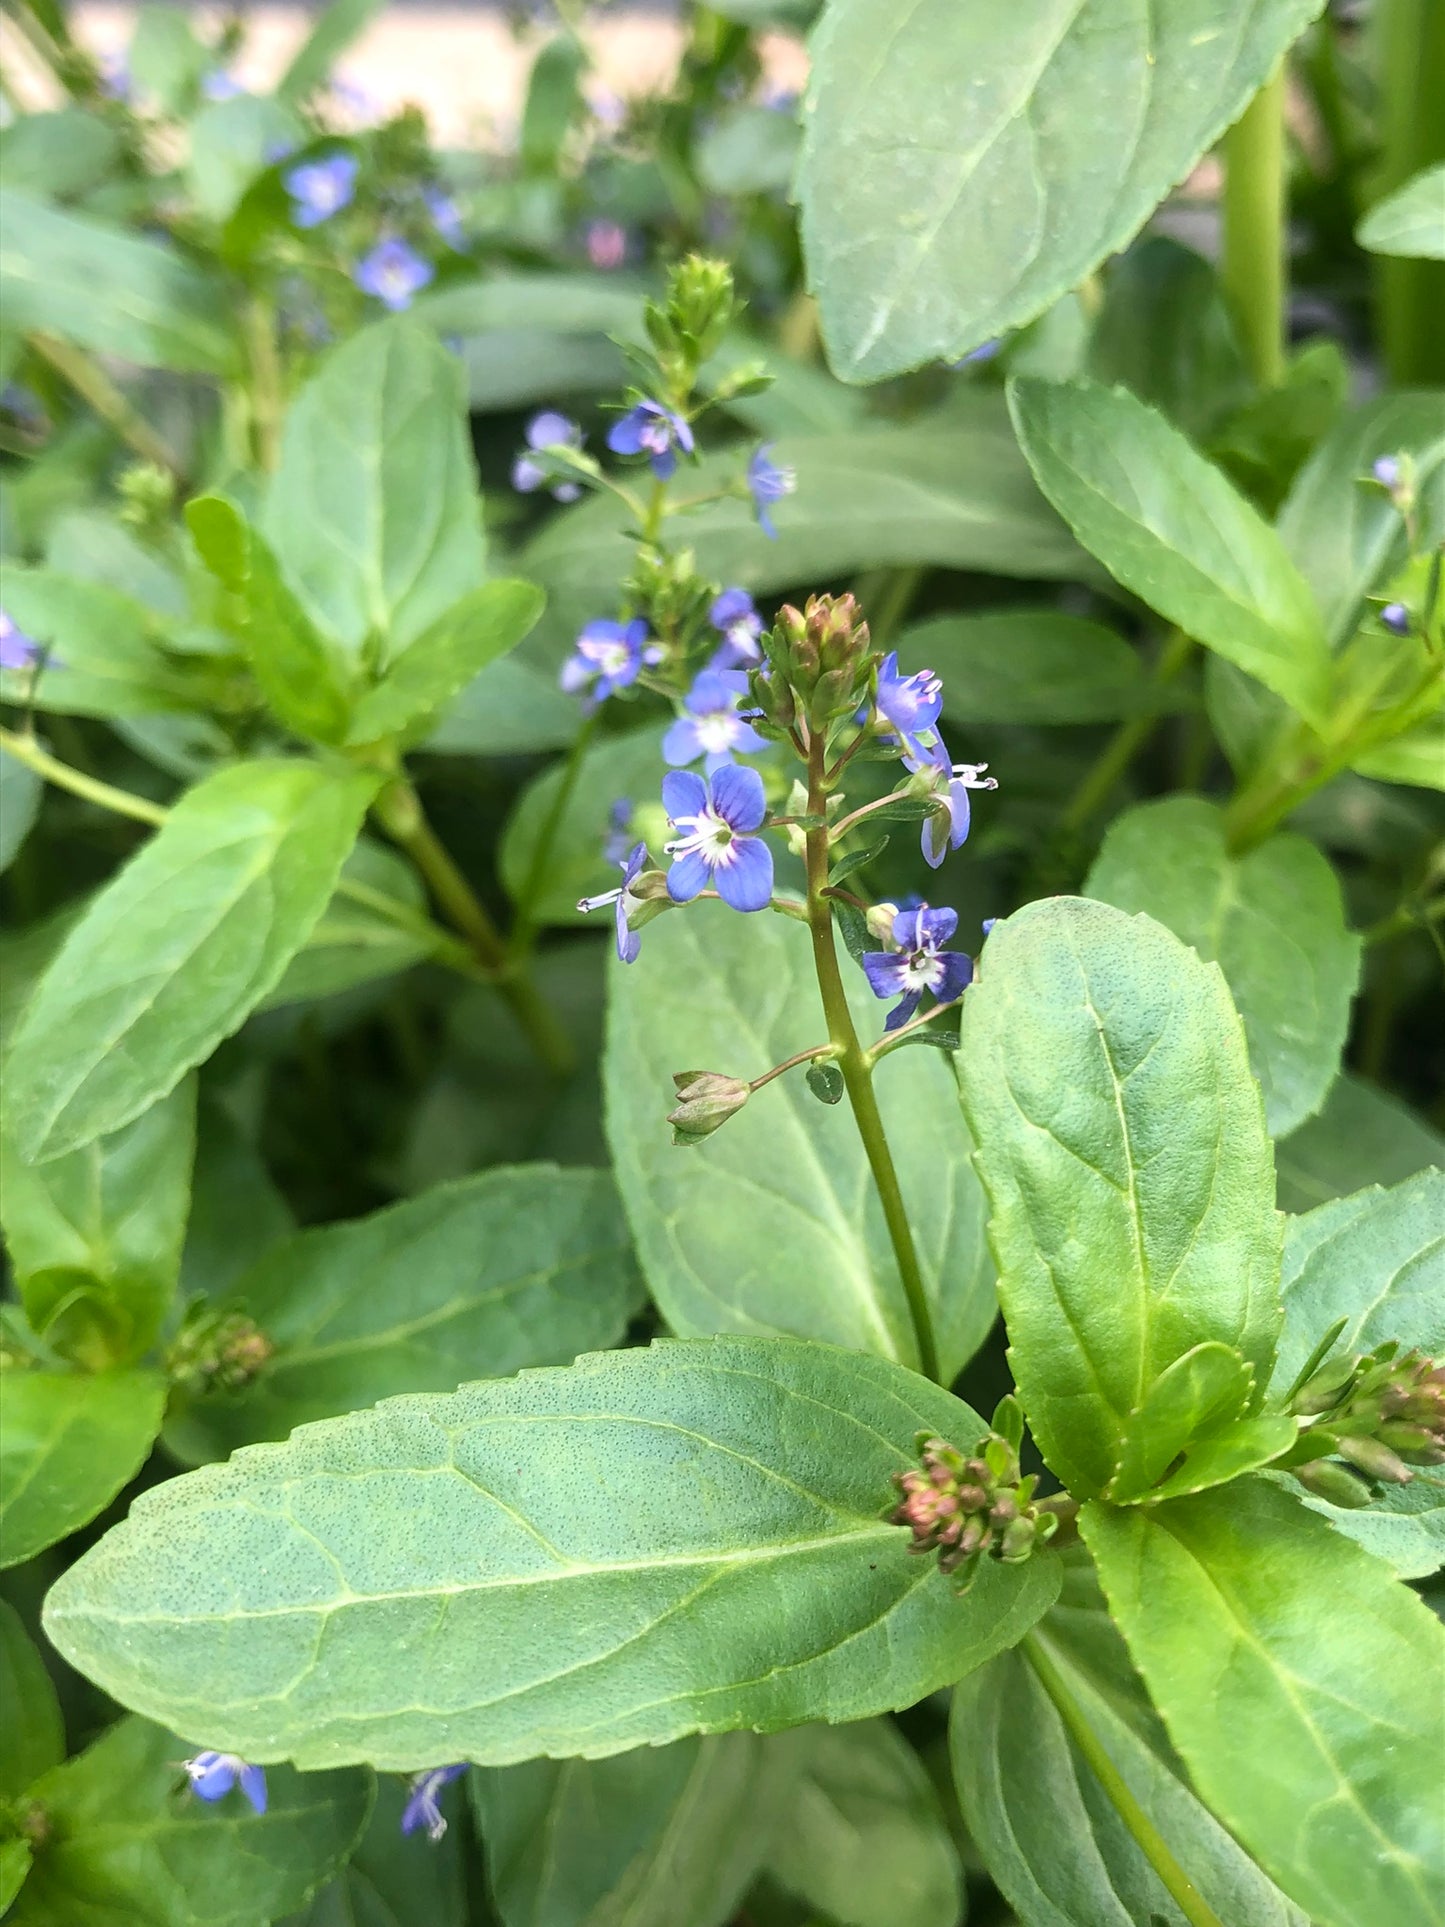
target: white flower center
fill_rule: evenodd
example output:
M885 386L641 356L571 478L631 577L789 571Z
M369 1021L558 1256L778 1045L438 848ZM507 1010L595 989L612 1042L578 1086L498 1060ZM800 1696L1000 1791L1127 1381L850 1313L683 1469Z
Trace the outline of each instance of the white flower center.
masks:
M700 744L707 753L722 753L731 748L736 740L738 719L732 712L718 711L703 714L696 719L696 732Z
M680 858L698 853L710 869L728 864L733 856L734 832L710 803L698 815L676 819L675 827L688 832L665 846L667 854Z
M909 991L934 989L943 978L944 966L938 953L930 949L921 948L906 954L903 975L905 987Z

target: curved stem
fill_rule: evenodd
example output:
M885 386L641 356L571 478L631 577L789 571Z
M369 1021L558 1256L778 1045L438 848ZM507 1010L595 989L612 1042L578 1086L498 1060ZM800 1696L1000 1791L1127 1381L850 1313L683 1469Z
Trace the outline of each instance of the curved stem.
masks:
M1191 1927L1223 1927L1223 1923L1178 1862L1166 1841L1125 1783L1098 1734L1070 1690L1066 1680L1034 1633L1024 1637L1020 1650L1033 1669L1069 1735L1154 1872Z
M1107 801L1135 756L1161 721L1161 711L1155 710L1129 718L1120 724L1082 779L1060 816L1060 827L1065 830L1080 830ZM1175 680L1189 661L1194 647L1192 640L1177 629L1172 632L1153 667L1150 681L1154 687L1163 687Z
M0 749L54 785L111 812L155 827L165 822L168 812L163 806L88 776L51 755L32 737L0 727Z
M827 898L829 834L825 827L807 832L808 919L820 993L832 1043L879 1197L909 1310L921 1371L938 1381L939 1362L926 1291L907 1213L873 1087L871 1063L859 1040L848 1005L837 953L830 905ZM826 803L823 737L815 735L809 749L809 815L824 815Z
M1285 68L1283 61L1224 139L1225 179L1222 201L1222 244L1221 283L1236 323L1251 372L1262 388L1278 387L1285 373L1285 193L1286 189Z
M182 464L170 448L132 406L128 399L98 364L80 348L39 331L27 337L33 352L50 365L136 455L167 472L179 489L184 490L188 483Z

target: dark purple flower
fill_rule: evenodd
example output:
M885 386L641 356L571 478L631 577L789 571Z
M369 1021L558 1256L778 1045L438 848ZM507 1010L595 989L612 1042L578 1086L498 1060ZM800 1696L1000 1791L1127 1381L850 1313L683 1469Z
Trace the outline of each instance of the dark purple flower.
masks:
M610 807L608 815L608 832L603 844L603 855L607 862L624 865L633 843L630 832L633 810L631 799L625 797L616 799Z
M337 153L323 159L298 165L284 176L284 184L292 202L292 220L297 227L308 229L318 226L350 203L353 198L359 163L353 155Z
M713 669L731 669L742 663L755 665L762 660L760 640L764 625L751 596L744 588L734 586L725 589L714 599L709 611L709 621L724 639L709 665Z
M41 645L22 630L4 610L0 608L0 669L18 671L33 667L42 654Z
M767 742L738 712L738 705L747 692L747 678L743 673L706 669L700 672L684 700L685 715L674 722L663 739L663 759L671 765L685 765L703 757L709 775L731 762L736 754L754 754L767 749Z
M771 505L794 491L796 487L796 471L775 464L770 458L771 444L759 446L750 460L747 472L747 486L752 497L758 524L767 537L777 540L777 531L770 514Z
M862 963L871 987L880 1000L895 996L902 998L885 1019L885 1031L897 1030L913 1015L926 990L941 1004L955 1001L973 979L973 962L966 954L941 948L957 930L957 913L951 909L931 909L924 903L915 908L899 910L893 921L893 940L897 948L890 952L864 952Z
M644 666L650 666L661 660L662 650L648 641L648 628L645 619L635 618L625 622L599 618L585 626L577 638L574 654L565 661L560 674L561 687L568 693L586 693L590 707L598 705L618 690L635 683Z
M377 298L393 313L409 308L415 295L433 279L435 271L432 264L414 251L405 241L395 236L382 239L356 266L351 277L362 291Z
M615 908L617 954L623 963L635 962L640 951L640 935L630 927L630 913L640 902L633 894L631 886L650 860L646 844L639 841L619 865L623 871L623 884L617 888L594 897L579 900L577 908L583 915L610 906Z
M536 414L526 426L525 437L528 447L535 452L558 446L580 451L584 438L579 425L557 410L546 410ZM517 458L512 467L512 486L520 492L534 492L549 482L549 469L525 453ZM550 491L555 500L571 503L579 498L582 489L578 483L564 479L553 479Z
M648 455L654 475L661 480L668 480L675 471L677 463L674 445L690 455L695 445L691 428L683 417L655 400L644 399L614 424L607 435L607 445L613 452L626 455Z
M942 682L929 668L904 676L899 672L897 651L890 651L878 667L876 705L879 714L897 735L905 755L920 765L933 761L932 750L936 742L936 726L942 709Z
M423 190L423 199L435 231L441 240L454 251L460 252L466 247L467 239L461 212L454 199L441 188L430 186Z
M984 776L988 764L952 764L941 736L935 730L932 745L919 758L905 753L902 760L907 768L916 773L929 767L938 772L939 809L923 821L921 836L922 852L930 867L938 868L949 848L958 849L967 838L971 824L970 790L992 790L998 787L996 778Z
M193 1790L201 1799L211 1802L219 1801L238 1784L257 1816L264 1815L267 1809L267 1793L264 1771L260 1766L250 1765L236 1755L211 1751L205 1751L182 1763Z
M1403 603L1392 602L1381 608L1379 618L1383 626L1392 633L1399 636L1404 636L1410 634L1411 624L1409 611Z
M763 783L756 770L740 765L725 765L708 782L690 771L673 771L664 778L661 796L673 828L681 833L664 848L673 859L666 885L674 903L693 901L711 882L729 906L747 912L762 910L770 904L773 882L773 854L757 834L767 814Z
M438 1799L441 1790L467 1770L464 1762L443 1767L430 1769L414 1774L411 1779L408 1799L401 1818L401 1833L407 1836L424 1826L430 1841L438 1842L446 1832L447 1823L440 1810Z

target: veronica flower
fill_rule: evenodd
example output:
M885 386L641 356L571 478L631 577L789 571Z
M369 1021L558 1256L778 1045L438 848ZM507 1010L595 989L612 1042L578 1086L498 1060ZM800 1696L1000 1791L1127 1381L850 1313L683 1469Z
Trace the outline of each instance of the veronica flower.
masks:
M771 849L756 834L767 815L763 783L755 769L731 764L718 769L708 782L690 771L673 771L663 779L662 798L673 828L681 833L664 847L673 860L667 879L668 893L676 903L690 902L712 883L723 901L739 911L759 911L769 906L773 883L773 859Z
M769 452L772 444L759 446L749 462L746 479L759 526L767 537L777 540L777 531L770 514L771 505L796 489L796 471L782 467L771 461Z
M684 765L703 757L709 775L731 762L736 754L754 754L767 749L767 742L738 712L738 704L747 691L747 677L741 673L706 669L700 672L684 700L685 715L674 722L663 739L663 759L671 765Z
M940 811L924 819L921 834L922 853L930 866L937 869L948 849L958 849L967 838L971 825L970 791L997 789L997 779L985 776L988 764L952 764L942 739L935 730L933 742L920 758L905 753L902 760L907 768L915 773L931 767L940 772L940 788L946 779L947 791L940 796Z
M675 471L677 463L674 445L691 455L695 445L691 428L682 416L651 399L644 399L613 425L608 434L606 445L616 453L630 455L647 454L654 474L660 480L668 480Z
M1400 636L1408 635L1410 631L1410 615L1405 605L1399 602L1391 602L1381 608L1379 618L1382 625L1393 634Z
M740 587L725 588L714 600L709 611L709 621L724 639L709 665L713 669L730 669L743 662L754 665L762 660L760 640L764 625L748 592Z
M239 83L224 69L216 69L208 73L202 80L202 92L207 101L218 102L233 99L245 92Z
M912 758L919 767L934 760L931 751L936 741L936 726L942 709L942 682L928 668L904 677L899 671L897 653L891 650L879 665L875 702L879 714L897 735L906 759Z
M920 905L915 909L898 910L893 920L892 937L897 948L890 952L864 952L862 962L872 990L881 1000L897 995L901 999L885 1019L885 1032L899 1029L913 1014L926 990L941 1004L955 1001L973 979L973 962L966 954L941 948L956 931L958 919L955 910Z
M1386 455L1378 458L1372 463L1372 473L1375 480L1385 489L1392 490L1399 486L1402 475L1402 467L1398 456Z
M623 622L607 619L594 620L579 633L573 655L563 665L560 676L561 687L568 693L586 693L591 707L599 704L617 691L636 682L643 667L660 662L663 653L658 645L648 643L648 626L642 617Z
M632 886L650 860L646 844L639 841L618 866L623 870L623 884L617 888L594 897L578 900L577 909L584 914L610 906L615 908L617 955L623 963L635 962L640 951L640 936L630 925L630 914L642 901L632 893Z
M429 186L423 190L423 199L435 231L445 244L456 252L465 249L467 239L460 209L454 199L440 188Z
M354 268L352 278L361 291L377 298L393 313L409 308L415 295L434 278L434 266L418 254L402 239L393 236L381 240Z
M584 438L578 424L558 411L546 410L535 415L525 429L525 439L529 448L536 451L558 446L581 450ZM513 487L520 492L534 492L549 481L549 473L546 467L524 453L513 464L511 479ZM553 481L550 492L557 501L572 502L579 498L582 489L577 482L563 479Z
M447 1823L439 1808L438 1797L441 1789L467 1771L464 1762L416 1773L411 1777L409 1795L400 1823L402 1835L409 1835L424 1825L430 1841L437 1842L445 1835Z
M585 247L591 265L600 270L614 270L622 266L627 257L629 243L626 229L614 221L600 219L589 222L585 235Z
M102 94L113 101L128 103L132 99L133 83L128 62L124 55L114 52L106 52L99 57L98 66L99 87Z
M305 229L316 227L349 204L353 197L360 162L350 154L338 153L319 160L298 165L284 177L284 184L292 202L292 218L296 226Z
M264 1770L259 1766L249 1764L236 1755L211 1751L205 1751L182 1763L193 1790L203 1800L214 1802L224 1798L237 1784L257 1815L264 1815L267 1809L267 1794Z
M16 671L32 668L42 653L40 645L20 628L4 610L0 608L0 669Z

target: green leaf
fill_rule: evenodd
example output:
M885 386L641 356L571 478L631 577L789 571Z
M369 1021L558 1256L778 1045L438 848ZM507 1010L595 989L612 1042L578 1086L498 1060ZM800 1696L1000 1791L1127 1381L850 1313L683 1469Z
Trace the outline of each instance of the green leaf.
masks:
M559 688L556 673L511 656L498 659L460 691L426 739L424 749L441 754L488 755L525 754L569 746L579 727L577 701Z
M0 875L8 869L23 845L38 816L44 789L43 781L36 772L7 753L0 751Z
M224 375L236 374L239 355L223 284L163 243L99 221L67 212L7 188L4 246L0 253L0 299L9 332L47 332L88 349L150 367Z
M192 103L203 75L212 62L211 50L198 38L187 15L179 6L152 3L140 6L126 59L129 74L136 87L168 116L179 117Z
M36 678L30 670L0 672L0 697L12 704L28 705L33 685L35 706L50 712L100 716L141 715L183 709L194 697L176 662L162 650L160 628L153 614L129 596L103 586L49 571L7 564L5 571L5 608L20 629L51 651L53 658Z
M1445 163L1424 170L1373 206L1355 231L1358 244L1374 253L1392 256L1445 260Z
M1158 920L1222 971L1244 1024L1252 1068L1263 1088L1270 1135L1283 1137L1320 1109L1337 1074L1360 968L1361 939L1347 928L1340 885L1328 860L1307 839L1280 834L1238 858L1228 850L1222 810L1202 798L1177 796L1129 809L1112 824L1084 887L1090 896Z
M116 1495L144 1464L160 1427L168 1386L159 1374L142 1371L115 1371L94 1375L11 1368L4 1379L5 1426L0 1441L0 1566L18 1564L91 1521Z
M1398 736L1353 759L1352 767L1362 775L1382 781L1409 784L1438 791L1445 790L1445 690L1441 691L1440 706L1435 715Z
M22 1794L32 1782L65 1759L65 1732L59 1702L39 1650L28 1636L19 1615L9 1603L0 1598L0 1730L6 1735L6 1749L0 1756L0 1797Z
M1072 577L1088 567L1075 545L1040 496L1018 451L1001 395L980 390L960 398L944 424L779 439L775 459L797 471L801 486L774 511L779 539L771 543L757 527L749 503L725 500L687 517L686 536L703 577L763 594L878 566L924 564L1030 578ZM543 632L558 656L631 568L635 543L627 507L609 496L595 497L553 518L522 555L523 572L547 590L549 606ZM709 457L686 476L689 496L729 486L742 470L738 453Z
M1071 1737L1023 1650L1002 1654L961 1682L954 1692L949 1736L954 1780L970 1839L1021 1921L1035 1927L1184 1927L1185 1918L1165 1890ZM1057 1672L1125 1784L1157 1826L1181 1866L1222 1922L1261 1927L1307 1927L1307 1923L1198 1800L1113 1626L1087 1559L1069 1555L1061 1598L1030 1636Z
M538 1760L507 1768L473 1770L470 1784L486 1851L492 1898L503 1927L716 1927L731 1919L763 1861L769 1842L782 1822L807 1743L804 1735L781 1737L736 1733L687 1739L665 1747L643 1747L605 1759Z
M1057 1562L988 1563L962 1600L932 1562L909 1557L907 1532L882 1521L893 1474L912 1463L917 1430L977 1437L982 1421L948 1393L884 1360L778 1340L720 1339L606 1353L560 1369L399 1402L305 1429L286 1445L259 1446L140 1496L127 1519L66 1572L47 1600L46 1630L61 1652L115 1696L255 1761L291 1757L307 1767L366 1758L382 1768L414 1768L444 1759L503 1765L541 1754L596 1756L689 1733L855 1719L918 1700L1019 1637L1055 1595Z
M0 1216L15 1282L31 1327L56 1350L89 1363L127 1362L142 1355L156 1338L175 1295L188 1210L195 1143L195 1080L186 1080L126 1126L42 1165L26 1164L16 1155L8 1135L0 1136Z
M1156 16L1127 0L1047 0L1004 17L939 0L919 0L901 15L890 0L834 0L811 41L811 79L798 184L809 284L819 301L832 366L847 380L877 380L934 359L956 357L1039 314L1122 246L1240 113L1320 6L1320 0L1270 0L1224 17L1213 0L1177 0Z
M127 1123L160 1098L234 1030L273 987L323 911L377 782L371 773L333 771L311 762L259 759L218 773L183 796L154 836L92 901L44 976L17 1029L7 1066L11 1133L21 1157L55 1158Z
M1330 1199L1351 1194L1364 1184L1393 1185L1432 1165L1445 1166L1445 1139L1394 1097L1346 1073L1335 1082L1322 1112L1278 1144L1276 1155L1280 1207L1290 1211L1305 1211Z
M30 1843L23 1839L10 1839L0 1842L0 1906L5 1918L11 1918L9 1911L29 1872L33 1857Z
M604 854L612 805L620 800L657 805L663 776L667 773L661 747L665 724L652 724L592 743L584 754L551 843L549 858L534 887L533 876L539 843L568 775L561 762L543 771L522 791L505 825L499 851L500 876L515 905L525 905L540 924L552 925L584 924L590 919L577 908L581 897L600 894L616 886L619 870Z
M969 729L980 723L1074 723L1107 721L1177 706L1178 694L1150 685L1140 656L1122 637L1102 624L1043 608L937 616L907 629L897 640L902 664L929 664L943 680L945 714Z
M379 8L381 0L332 0L332 4L323 10L308 36L296 53L277 86L277 98L289 105L299 105L311 93L326 83L337 59L365 28Z
M467 1866L472 1851L468 1831L460 1819L464 1803L463 1787L442 1794L442 1806L456 1821L439 1841L420 1833L403 1837L400 1825L409 1790L406 1782L387 1777L378 1780L375 1804L364 1834L346 1863L303 1912L287 1916L283 1927L468 1927ZM483 1915L477 1927L487 1927L491 1916Z
M73 106L47 112L22 114L0 132L0 187L8 194L18 189L48 200L63 200L82 195L113 175L120 165L121 141L115 127L92 112Z
M1381 1566L1268 1481L1254 1479L1145 1510L1086 1505L1079 1522L1097 1562L1108 1604L1195 1785L1218 1816L1319 1927L1356 1927L1364 1920L1419 1927L1438 1921L1445 1894L1438 1806L1439 1708L1445 1695L1445 1627Z
M271 164L271 156L277 149L299 145L305 133L299 120L276 99L245 93L205 104L191 122L187 177L197 210L206 219L221 224L229 218L253 180Z
M583 105L580 82L589 60L579 35L561 33L539 48L529 77L519 136L519 154L524 169L531 174L555 173L573 121L582 113Z
M1329 1328L1342 1318L1347 1322L1330 1355L1343 1360L1395 1339L1403 1349L1419 1348L1432 1357L1445 1357L1445 1170L1427 1170L1388 1190L1375 1186L1341 1198L1287 1222L1281 1285L1285 1315L1274 1376L1276 1385L1287 1390Z
M166 1435L185 1459L221 1457L241 1444L284 1437L297 1425L364 1407L400 1393L449 1391L470 1378L507 1375L525 1367L569 1363L581 1352L618 1343L643 1296L619 1202L608 1174L541 1164L498 1168L448 1184L363 1219L306 1231L275 1247L234 1283L230 1293L278 1347L274 1360L245 1392L202 1400Z
M491 662L508 653L539 620L545 598L530 582L500 578L467 593L410 646L378 684L361 697L352 718L348 739L357 744L426 730L451 699Z
M1428 1578L1445 1566L1445 1473L1439 1468L1417 1467L1409 1485L1385 1485L1366 1508L1338 1507L1288 1481L1287 1489L1330 1522L1334 1529L1389 1566L1400 1579Z
M1009 387L1018 437L1041 488L1084 544L1122 584L1195 639L1248 672L1308 718L1320 718L1329 697L1330 665L1321 618L1307 587L1274 532L1225 477L1155 411L1125 391L1087 383L1059 384L1017 378Z
M915 1344L892 1249L852 1115L818 1103L799 1076L779 1078L701 1150L682 1158L668 1143L664 1121L673 1070L697 1066L752 1078L825 1036L807 933L791 919L764 915L746 919L708 903L648 924L640 966L615 965L611 981L605 1077L609 1141L645 1278L671 1327L689 1336L724 1330L797 1334L909 1361ZM909 1052L879 1065L875 1088L914 1231L945 1374L951 1379L981 1343L995 1315L993 1274L984 1240L984 1200L972 1170L951 1067L934 1052ZM880 1007L861 977L849 972L850 1001L865 1036L880 1030Z
M769 1859L769 1870L781 1885L841 1927L957 1927L963 1900L961 1867L938 1797L917 1754L889 1720L878 1719L819 1731L812 1739L801 1782L783 1817L783 1825Z
M1176 1457L1193 1441L1227 1428L1244 1411L1253 1390L1253 1373L1240 1354L1228 1346L1213 1342L1199 1345L1177 1358L1155 1379L1126 1423L1118 1467L1107 1493L1114 1503L1133 1503L1159 1483Z
M185 1743L163 1728L133 1717L114 1725L77 1758L57 1768L31 1790L50 1820L50 1837L39 1851L13 1920L14 1927L111 1927L121 1919L130 1927L254 1927L298 1906L345 1861L365 1826L373 1795L370 1775L356 1771L303 1776L283 1768L269 1771L267 1813L257 1817L237 1791L212 1804L190 1795L178 1764L187 1753Z
M794 114L761 104L739 102L723 108L698 141L695 158L699 181L708 192L725 196L755 194L786 194L792 180L802 134Z
M1235 1349L1254 1370L1256 1400L1268 1378L1279 1320L1276 1296L1280 1243L1271 1158L1258 1091L1247 1065L1243 1031L1220 974L1158 924L1082 898L1036 901L995 927L962 1010L961 1088L991 1213L989 1227L1014 1372L1032 1429L1052 1468L1080 1498L1105 1490L1121 1463L1122 1443L1150 1385L1181 1355L1210 1340Z
M294 1215L254 1147L219 1101L202 1098L199 1113L191 1208L182 1258L181 1284L186 1295L218 1297L273 1244L295 1232Z
M268 492L263 530L310 620L350 657L364 656L372 666L385 670L482 579L484 548L471 452L465 429L460 371L453 357L423 328L404 318L375 323L330 352L290 406L283 434L280 465Z
M428 917L425 889L415 868L395 850L362 835L345 860L336 889L303 947L298 951L259 1008L268 1009L330 996L405 970L435 954L439 933Z

